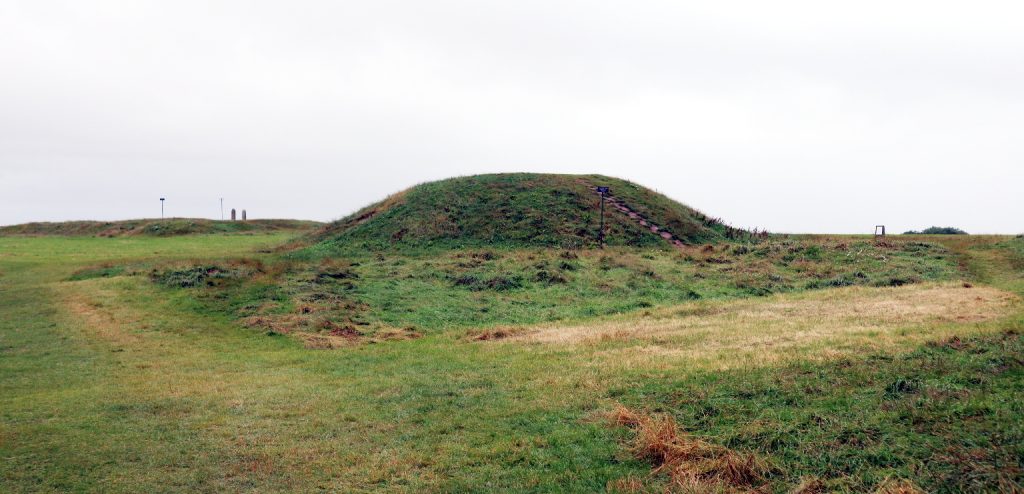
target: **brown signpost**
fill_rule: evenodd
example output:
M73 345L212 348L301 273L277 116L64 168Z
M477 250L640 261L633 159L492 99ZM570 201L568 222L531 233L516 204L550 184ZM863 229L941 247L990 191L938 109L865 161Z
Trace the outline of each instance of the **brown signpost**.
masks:
M600 210L600 220L599 241L599 245L603 248L605 239L604 224L605 198L610 192L610 188L606 186L599 186L595 188L601 197Z

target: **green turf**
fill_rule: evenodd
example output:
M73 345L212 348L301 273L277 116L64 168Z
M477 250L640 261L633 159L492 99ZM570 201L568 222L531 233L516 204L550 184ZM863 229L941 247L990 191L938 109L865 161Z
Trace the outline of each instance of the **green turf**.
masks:
M264 220L232 221L223 221L195 218L168 218L166 219L142 219L107 222L93 221L37 222L6 226L0 226L0 236L44 236L48 235L67 236L90 236L113 237L142 235L162 237L184 235L209 234L285 232L310 231L318 227L320 223L309 221L272 219Z
M1024 392L1024 326L1019 318L998 335L938 342L906 355L872 354L857 360L846 359L823 365L798 364L777 368L693 374L683 377L669 375L610 390L611 395L628 405L671 414L692 433L740 451L754 452L770 460L779 471L772 480L778 489L802 477L822 478L830 489L868 491L890 477L910 479L929 492L981 492L1020 486L1024 475L1024 403L1017 398Z
M887 285L911 275L922 281L963 277L1023 294L1019 239L959 239L946 249L919 246L887 248L845 265L865 239L800 239L778 252L695 253L691 260L663 250L617 252L606 262L598 252L564 260L560 251L498 250L490 260L447 252L319 259L290 259L266 251L288 239L283 235L203 235L190 237L0 238L0 492L335 492L600 491L621 478L637 478L654 491L668 482L626 449L629 433L600 418L616 403L674 414L682 427L712 442L765 457L776 466L767 488L783 493L807 476L821 477L835 490L868 491L888 477L905 478L930 490L953 492L1021 488L1021 338L1022 314L966 326L960 343L849 352L839 360L792 362L720 371L680 363L631 367L596 365L605 349L469 341L462 327L562 317L582 321L611 312L636 313L689 299L689 289L706 298L752 297L760 287L785 293L842 284ZM359 315L370 323L418 326L422 338L362 344L330 351L306 349L297 338L242 327L245 305L267 303L256 278L283 276L286 284L266 282L267 291L286 290L274 312L294 314L293 290L301 290L303 274L327 273L324 284L367 306ZM166 273L198 266L217 267L216 273L191 273L194 287L168 286ZM523 278L517 288L488 283L503 273ZM586 291L601 279L608 280L611 296ZM557 297L569 297L564 304L535 307ZM427 310L446 299L453 310ZM559 269L561 261L579 264L575 269Z

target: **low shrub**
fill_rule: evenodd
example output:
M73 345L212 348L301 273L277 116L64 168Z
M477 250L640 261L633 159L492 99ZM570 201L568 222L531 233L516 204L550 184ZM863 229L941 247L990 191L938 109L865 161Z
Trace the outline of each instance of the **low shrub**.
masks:
M102 278L118 276L124 274L125 268L124 266L111 266L108 265L104 266L85 268L77 271L68 278L69 281L77 281L98 278Z
M190 288L202 286L215 286L226 280L240 278L249 274L245 270L228 268L216 265L196 266L179 269L172 269L164 271L153 271L150 276L153 281L167 286L181 288Z
M458 287L463 287L475 291L491 290L498 291L503 291L522 288L522 278L518 276L505 277L507 276L497 276L489 278L483 278L472 275L464 275L454 279L454 285Z
M947 234L965 235L968 233L966 231L953 227L941 227L933 226L920 231L909 230L903 233L906 234Z

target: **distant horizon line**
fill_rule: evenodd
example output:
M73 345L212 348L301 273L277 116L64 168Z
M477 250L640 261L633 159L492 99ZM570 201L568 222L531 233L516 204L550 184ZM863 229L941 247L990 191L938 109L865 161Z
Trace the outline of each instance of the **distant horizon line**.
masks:
M222 219L202 217L181 217L173 216L164 218L150 218L146 217L111 220L82 219L62 220L41 220L7 224L0 224L0 228L4 228L32 224L53 224L82 222L105 223L112 223L138 221L200 220L226 223L248 221L304 221L321 224L328 224L345 217L344 216L327 221L301 218L289 218L283 217L235 219ZM874 236L873 232L818 232L806 231L802 232L788 231L775 231L768 228L768 234L779 235L857 235ZM1020 231L1002 232L967 232L966 235L977 235L1018 236L1024 234L1024 230ZM938 234L909 234L902 232L892 232L885 235L916 235L933 236Z

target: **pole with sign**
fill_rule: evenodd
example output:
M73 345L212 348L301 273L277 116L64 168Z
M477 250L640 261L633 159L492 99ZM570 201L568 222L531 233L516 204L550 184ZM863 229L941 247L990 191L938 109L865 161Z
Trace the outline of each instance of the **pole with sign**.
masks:
M605 239L604 222L605 200L606 195L610 194L610 188L606 186L600 186L596 188L601 197L600 210L600 220L599 243L602 249L603 248Z

